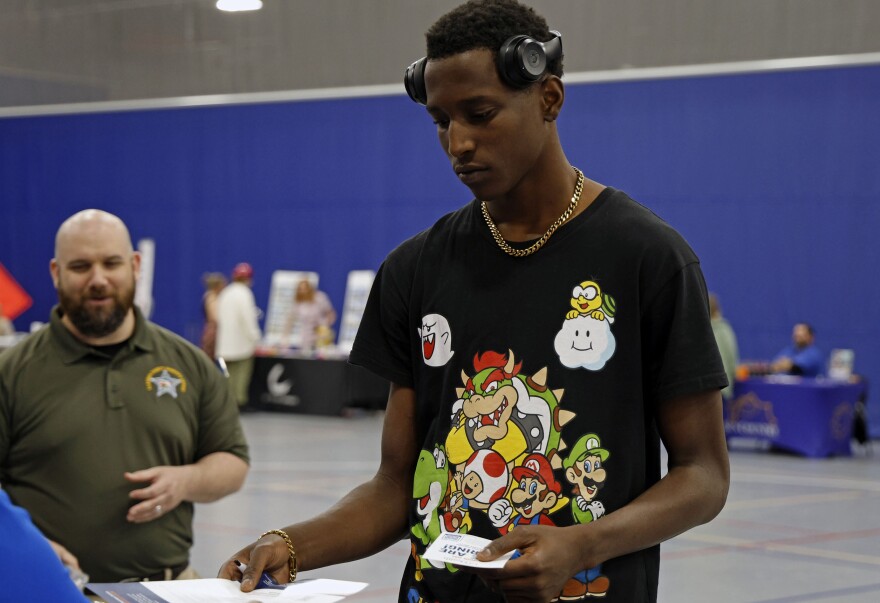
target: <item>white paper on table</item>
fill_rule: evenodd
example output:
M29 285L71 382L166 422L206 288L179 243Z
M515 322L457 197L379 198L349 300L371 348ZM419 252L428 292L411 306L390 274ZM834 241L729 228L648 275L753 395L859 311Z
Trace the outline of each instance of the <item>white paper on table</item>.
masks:
M326 603L336 603L348 595L358 592L367 586L367 583L322 579L303 580L287 586L284 590L258 589L248 593L240 592L240 582L222 579L199 579L195 580L180 580L140 583L151 591L171 603L256 603L271 602Z
M321 594L346 596L354 594L364 589L368 583L359 582L345 581L330 579L305 579L288 585L284 592L286 597L290 594L296 594L296 596L308 594ZM284 600L298 600L296 599L281 599Z
M431 544L422 556L426 560L462 566L478 568L502 568L515 552L511 551L492 561L486 562L477 561L475 555L491 542L490 540L466 534L452 533L442 533L439 537Z

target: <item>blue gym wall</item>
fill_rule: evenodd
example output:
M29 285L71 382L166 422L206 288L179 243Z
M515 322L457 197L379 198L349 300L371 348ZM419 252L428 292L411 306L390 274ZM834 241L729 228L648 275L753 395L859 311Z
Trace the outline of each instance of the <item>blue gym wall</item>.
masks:
M90 206L109 210L128 222L134 239L152 237L157 245L153 320L193 340L199 330L202 273L214 270L226 272L238 261L250 261L256 268L255 295L264 310L273 269L315 270L321 274L321 286L340 307L348 270L376 268L393 245L469 199L469 193L454 177L437 143L430 119L403 95L353 99L0 119L0 260L34 297L34 307L16 321L18 328L46 318L55 298L48 273L55 229L71 213ZM795 321L812 322L823 350L846 346L856 351L856 369L880 389L880 252L876 239L880 221L880 65L769 73L570 85L559 127L569 159L597 181L624 189L676 227L699 253L710 289L716 292L738 335L743 359L768 359L788 340ZM880 399L869 397L872 433L880 438Z

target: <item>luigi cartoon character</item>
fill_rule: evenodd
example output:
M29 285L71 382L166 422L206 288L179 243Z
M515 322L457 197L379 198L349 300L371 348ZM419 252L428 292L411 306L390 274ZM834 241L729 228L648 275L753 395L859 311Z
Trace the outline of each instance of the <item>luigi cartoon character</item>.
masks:
M563 462L566 480L573 485L571 508L572 514L576 523L583 524L598 520L605 512L603 504L596 498L600 490L604 487L607 476L604 464L610 454L606 449L602 448L600 439L598 435L591 433L580 438L573 446L568 456ZM601 564L594 567L581 571L566 583L560 596L563 601L578 600L588 597L600 597L606 595L611 581L601 573Z

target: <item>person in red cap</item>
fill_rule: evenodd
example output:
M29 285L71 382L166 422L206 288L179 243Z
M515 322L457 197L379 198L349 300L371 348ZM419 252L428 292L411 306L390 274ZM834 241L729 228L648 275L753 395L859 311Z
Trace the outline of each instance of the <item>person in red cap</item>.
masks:
M248 406L248 389L253 370L254 354L256 347L262 336L258 321L259 312L251 289L253 281L253 267L249 264L243 261L234 267L231 274L232 282L221 291L217 300L217 328L216 355L225 361L229 374L229 380L240 409Z
M248 262L242 262L237 264L234 268L232 272L232 276L233 280L242 280L246 279L252 282L253 276L253 268Z

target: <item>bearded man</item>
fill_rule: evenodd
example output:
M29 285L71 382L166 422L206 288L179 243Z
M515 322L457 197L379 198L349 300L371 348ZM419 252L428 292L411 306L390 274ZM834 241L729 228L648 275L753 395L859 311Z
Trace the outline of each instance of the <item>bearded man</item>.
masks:
M248 450L231 390L222 375L203 352L176 335L146 320L133 301L141 262L125 225L120 218L100 210L84 210L67 219L57 232L50 270L60 303L52 310L50 324L0 355L0 483L14 503L26 509L65 564L83 569L94 582L161 580L196 577L189 565L194 502L211 502L240 489L248 470Z

